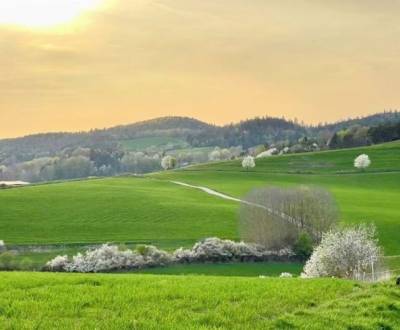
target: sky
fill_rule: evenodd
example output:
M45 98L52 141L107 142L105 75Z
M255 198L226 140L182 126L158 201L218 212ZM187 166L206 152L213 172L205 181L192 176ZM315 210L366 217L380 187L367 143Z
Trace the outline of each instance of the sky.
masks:
M193 117L215 124L222 124L265 115L300 119L307 123L332 121L400 108L400 62L400 1L395 0L159 0L0 0L0 138L52 131L76 131L107 127L168 115Z

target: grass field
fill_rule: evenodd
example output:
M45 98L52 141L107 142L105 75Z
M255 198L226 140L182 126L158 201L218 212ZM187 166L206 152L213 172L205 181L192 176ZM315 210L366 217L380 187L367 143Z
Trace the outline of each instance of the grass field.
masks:
M300 275L303 268L303 264L299 263L269 262L259 262L257 263L233 263L211 264L189 264L177 265L166 267L149 268L138 271L138 273L172 275L202 275L225 276L278 276L284 272L288 272L296 276Z
M0 238L11 244L67 244L64 250L75 252L74 243L86 243L121 242L154 244L162 248L170 250L182 246L189 247L197 240L212 236L224 238L238 239L237 226L238 203L223 200L200 191L175 185L167 180L177 180L208 187L235 196L244 196L251 188L269 185L289 186L303 184L323 186L333 192L338 201L344 223L374 222L377 226L386 255L400 255L398 236L400 229L400 143L390 143L373 147L305 154L290 155L259 160L254 170L244 171L238 161L200 165L181 170L160 173L141 178L135 177L121 177L40 185L0 191ZM364 151L372 158L372 166L365 172L354 171L352 164L353 158ZM390 266L400 268L399 259L393 259ZM53 254L44 252L36 261ZM36 258L29 253L21 257Z
M175 180L197 185L206 186L218 191L238 197L242 196L255 187L272 186L314 185L325 187L334 194L338 202L342 217L343 223L357 223L364 222L375 223L378 229L381 241L388 255L400 254L400 244L398 238L400 227L400 143L396 142L372 147L313 153L273 157L257 160L257 167L253 170L248 171L241 169L239 161L213 163L192 167L182 170L152 175L162 180ZM371 167L365 172L356 171L353 167L353 159L362 152L368 153L372 161Z
M160 137L154 136L156 137L144 137L126 140L121 140L120 142L123 148L128 151L140 151L153 146L156 147L160 147L165 146L169 144L181 147L187 146L187 144L184 140L177 138L172 137L168 138L164 137Z
M197 276L111 275L92 275L31 273L0 273L0 328L5 329L183 329L360 329L397 329L400 323L400 291L393 285L385 284L373 285L330 279L308 280L292 279Z

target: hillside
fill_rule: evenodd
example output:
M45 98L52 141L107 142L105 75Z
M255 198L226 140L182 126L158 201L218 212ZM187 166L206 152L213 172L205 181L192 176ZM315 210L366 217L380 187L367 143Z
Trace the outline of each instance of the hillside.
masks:
M191 167L184 170L158 174L156 177L184 182L196 185L206 186L218 191L237 197L243 196L255 187L270 186L316 185L324 187L331 191L338 201L343 221L347 223L368 222L375 223L379 231L381 242L385 248L386 254L400 254L400 248L397 235L400 229L398 200L400 200L400 192L398 188L400 183L400 142L395 142L370 147L302 154L278 156L257 160L257 167L249 172L241 168L240 161L214 163ZM371 167L363 174L353 168L353 158L362 153L367 153L372 161Z
M37 328L88 329L200 329L383 329L396 329L400 322L400 309L398 288L389 284L362 284L349 281L330 279L307 280L295 279L251 278L188 276L182 277L142 275L99 275L20 273L1 273L0 280L1 310L0 328L33 329Z
M239 161L215 163L141 177L120 177L39 185L0 191L1 238L12 244L98 242L114 241L119 242L147 242L166 247L177 247L191 244L196 240L210 236L238 239L237 226L238 203L218 198L195 189L179 186L168 181L173 180L209 187L227 194L240 197L256 186L312 184L325 187L333 192L338 201L344 222L375 222L387 255L400 254L397 234L400 229L398 201L400 197L399 185L400 181L400 143L391 143L372 147L313 153L278 156L258 161L255 169L247 172L242 169ZM361 153L368 153L372 161L371 167L364 173L355 171L352 164L354 157Z
M316 138L322 135L328 136L340 129L348 128L354 125L360 125L369 127L390 122L396 123L400 121L400 112L386 112L361 118L346 120L330 124L325 124L313 127L280 118L267 117L250 119L223 126L217 126L205 123L196 119L184 117L162 117L126 125L122 125L105 129L95 129L88 132L68 133L64 132L35 134L19 138L0 140L0 164L13 161L25 161L35 158L54 155L66 149L85 148L95 148L106 149L119 147L128 141L143 138L163 137L168 139L173 138L179 138L181 143L185 143L193 147L210 146L227 147L241 145L246 148L259 144L295 141L301 137L306 136Z

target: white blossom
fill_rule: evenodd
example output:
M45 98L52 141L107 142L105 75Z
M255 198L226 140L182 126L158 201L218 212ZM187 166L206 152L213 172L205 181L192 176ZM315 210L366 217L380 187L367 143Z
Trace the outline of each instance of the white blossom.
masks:
M379 264L381 252L375 239L375 231L374 227L359 226L359 227L326 232L323 236L321 243L314 251L304 268L302 277L321 277L358 278L363 275L371 274Z
M354 167L358 168L359 169L364 169L370 166L371 162L371 161L368 155L364 154L362 154L355 158L354 163Z
M242 167L246 169L253 168L256 166L254 159L255 158L251 156L247 156L243 159L242 163Z
M49 270L56 271L65 271L69 263L69 260L67 255L63 255L65 256L58 256L48 262L47 263L46 265Z
M161 167L165 170L169 170L175 168L176 164L176 158L173 157L169 155L168 155L164 157L163 157L161 161Z
M294 276L290 273L288 272L284 272L280 274L280 278L291 278Z

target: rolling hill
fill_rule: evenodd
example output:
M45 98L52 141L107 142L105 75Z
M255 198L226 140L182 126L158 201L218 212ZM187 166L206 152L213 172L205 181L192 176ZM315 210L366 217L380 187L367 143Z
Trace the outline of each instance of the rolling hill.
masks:
M179 181L208 187L233 196L243 196L254 187L269 185L294 185L305 184L322 186L332 191L337 199L341 210L343 223L372 222L377 225L386 255L400 254L398 239L400 210L398 203L400 196L399 184L400 180L400 143L390 143L372 147L272 157L258 161L254 171L244 171L238 161L215 163L141 177L119 177L37 185L21 188L0 191L0 226L1 238L12 244L26 244L107 242L147 242L168 247L192 244L196 240L210 236L238 239L237 226L238 203L208 195L201 191L187 187L179 186L169 181ZM373 165L364 173L353 170L352 160L360 153L369 153Z

